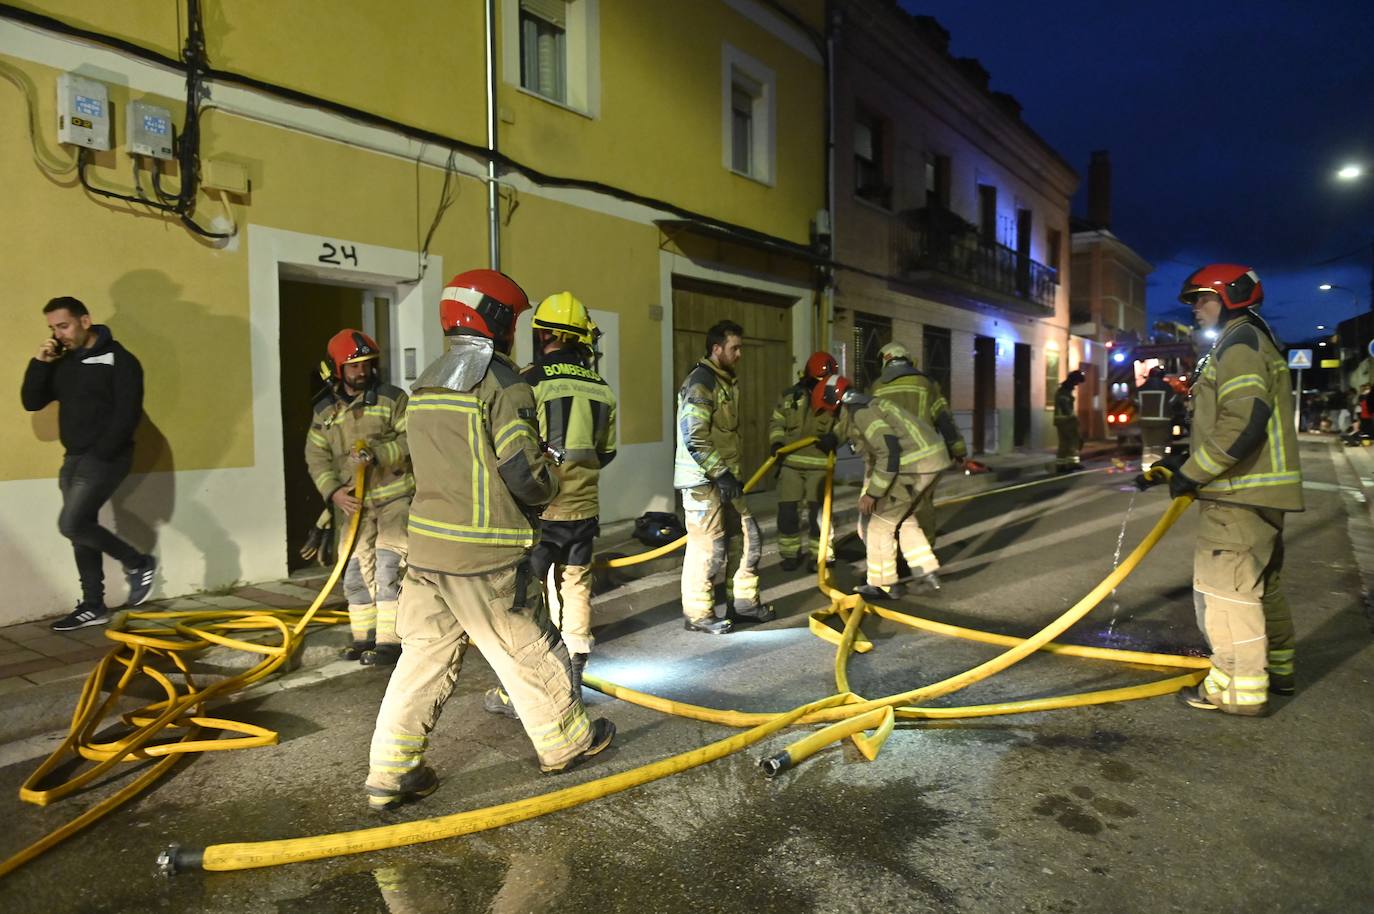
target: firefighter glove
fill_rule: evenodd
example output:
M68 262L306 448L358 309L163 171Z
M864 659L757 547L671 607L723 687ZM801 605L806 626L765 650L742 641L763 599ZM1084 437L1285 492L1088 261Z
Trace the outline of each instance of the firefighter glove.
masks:
M1169 478L1169 491L1172 498L1194 495L1199 488L1199 484L1185 475L1179 470L1175 470Z
M770 457L776 457L779 451L783 447L782 442L773 442L770 446Z
M826 454L834 454L838 447L838 439L834 433L827 432L826 434L820 436L817 440L816 445L819 450Z
M723 502L729 503L743 495L743 487L733 473L727 470L713 481Z

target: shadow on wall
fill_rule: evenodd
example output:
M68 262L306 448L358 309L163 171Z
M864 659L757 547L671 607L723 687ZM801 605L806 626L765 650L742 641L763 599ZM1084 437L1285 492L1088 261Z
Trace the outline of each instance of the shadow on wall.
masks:
M140 550L157 550L160 528L175 522L176 528L205 558L200 588L214 588L241 578L240 550L211 507L200 500L194 488L179 492L174 440L216 440L223 452L233 444L225 437L235 429L249 399L244 397L197 396L212 391L226 373L248 374L247 341L243 319L208 313L204 305L182 299L182 287L160 270L136 270L125 274L111 285L109 325L114 336L140 360L144 369L145 411L135 437L133 470L111 499L117 532ZM216 347L234 339L243 339L245 357L237 367L217 356Z

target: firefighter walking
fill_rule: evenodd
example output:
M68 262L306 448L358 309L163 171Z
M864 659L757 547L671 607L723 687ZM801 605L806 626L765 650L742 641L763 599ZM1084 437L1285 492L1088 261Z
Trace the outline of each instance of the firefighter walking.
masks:
M897 551L899 545L917 586L937 591L939 563L931 544L913 515L925 489L951 463L945 443L930 424L911 415L888 400L858 393L847 379L837 373L814 390L816 408L840 412L838 431L865 460L865 477L859 504L859 532L867 551L866 582L853 590L867 599L893 599L904 595L904 589L898 582Z
M1081 469L1080 453L1083 441L1075 400L1075 388L1086 381L1086 377L1082 371L1075 369L1068 374L1057 390L1054 402L1054 423L1058 437L1058 445L1056 457L1056 471L1060 473Z
M553 468L559 491L541 514L540 537L530 557L533 580L542 584L553 574L547 593L555 624L570 655L573 689L580 695L582 674L595 641L591 633L592 561L594 541L599 529L599 475L616 456L616 397L594 366L596 346L601 334L583 303L566 290L542 300L532 318L535 362L521 374L534 391L541 439L548 448L562 456L562 462ZM494 688L484 695L484 708L513 717L516 713L506 693Z
M406 519L414 489L406 431L407 393L379 380L380 347L370 336L353 329L343 329L328 341L326 362L321 366L328 385L318 398L305 445L305 460L314 484L326 502L348 516L362 512L354 550L343 576L353 642L342 653L342 657L369 665L394 665L401 649L395 626L401 569L406 552ZM361 503L352 488L356 469L359 464L367 465L365 494Z
M834 453L838 441L832 431L834 416L830 411L814 409L812 405L812 391L817 384L838 371L838 364L828 352L816 352L811 355L799 380L782 394L772 413L769 426L770 450L775 457L780 448L804 438L815 437L818 442L780 457L777 490L778 504L777 525L782 570L795 571L807 555L808 539L819 547L820 527L820 505L823 495L829 453ZM801 525L801 506L804 501L808 508L808 526L804 531ZM833 561L834 543L833 529L826 555Z
M905 346L895 342L884 345L878 353L884 368L869 393L895 404L908 414L935 428L941 436L953 464L962 466L967 456L967 446L958 429L947 401L938 382L917 368ZM924 489L914 515L932 548L936 541L937 525L934 497L938 480L937 476Z
M1194 602L1199 624L1211 648L1211 667L1202 684L1179 693L1189 708L1256 717L1266 713L1269 690L1285 695L1294 692L1294 630L1289 606L1280 589L1284 550L1282 536L1285 513L1304 510L1289 370L1272 332L1256 311L1264 297L1256 272L1240 265L1216 264L1200 268L1185 281L1179 299L1193 308L1199 327L1218 332L1213 347L1195 372L1190 454L1169 477L1170 495L1195 494L1201 513L1194 560ZM1148 486L1159 480L1142 476L1136 484Z
M424 370L412 389L409 433L417 489L409 520L410 558L397 625L405 648L382 701L372 741L366 790L371 808L383 811L434 792L439 778L424 761L429 735L454 687L469 643L476 643L510 699L546 773L559 773L607 748L616 727L607 719L589 720L579 695L573 691L567 650L548 618L537 583L531 580L529 551L538 538L538 515L559 491L537 436L536 398L509 358L516 320L530 306L523 290L503 273L476 269L456 276L445 288L439 310L447 352Z
M716 618L713 577L725 571L727 598L734 619L764 623L776 617L772 607L759 602L757 569L762 547L760 528L742 499L739 395L735 370L741 356L743 329L727 319L712 326L706 335L706 353L689 372L677 395L674 485L681 493L688 534L681 579L682 605L686 630L717 634L731 631L731 618Z

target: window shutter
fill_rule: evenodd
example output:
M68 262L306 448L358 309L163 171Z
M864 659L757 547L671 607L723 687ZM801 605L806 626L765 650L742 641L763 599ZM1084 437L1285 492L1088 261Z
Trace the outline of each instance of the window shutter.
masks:
M567 15L567 0L520 0L520 5L523 10L560 28L566 29Z

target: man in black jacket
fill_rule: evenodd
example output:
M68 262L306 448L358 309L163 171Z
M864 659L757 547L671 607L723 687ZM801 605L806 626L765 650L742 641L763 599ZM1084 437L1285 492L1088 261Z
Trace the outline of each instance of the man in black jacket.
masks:
M129 588L128 606L137 606L149 597L156 570L156 559L142 553L99 524L98 512L130 471L133 453L133 435L142 414L143 376L140 362L115 340L106 326L93 324L85 304L71 296L54 298L43 308L51 332L26 370L21 393L24 409L36 412L56 400L59 404L59 431L65 454L59 477L63 506L58 520L59 531L72 542L82 590L82 600L71 613L50 625L57 632L108 623L109 613L104 601L103 554L122 563Z

